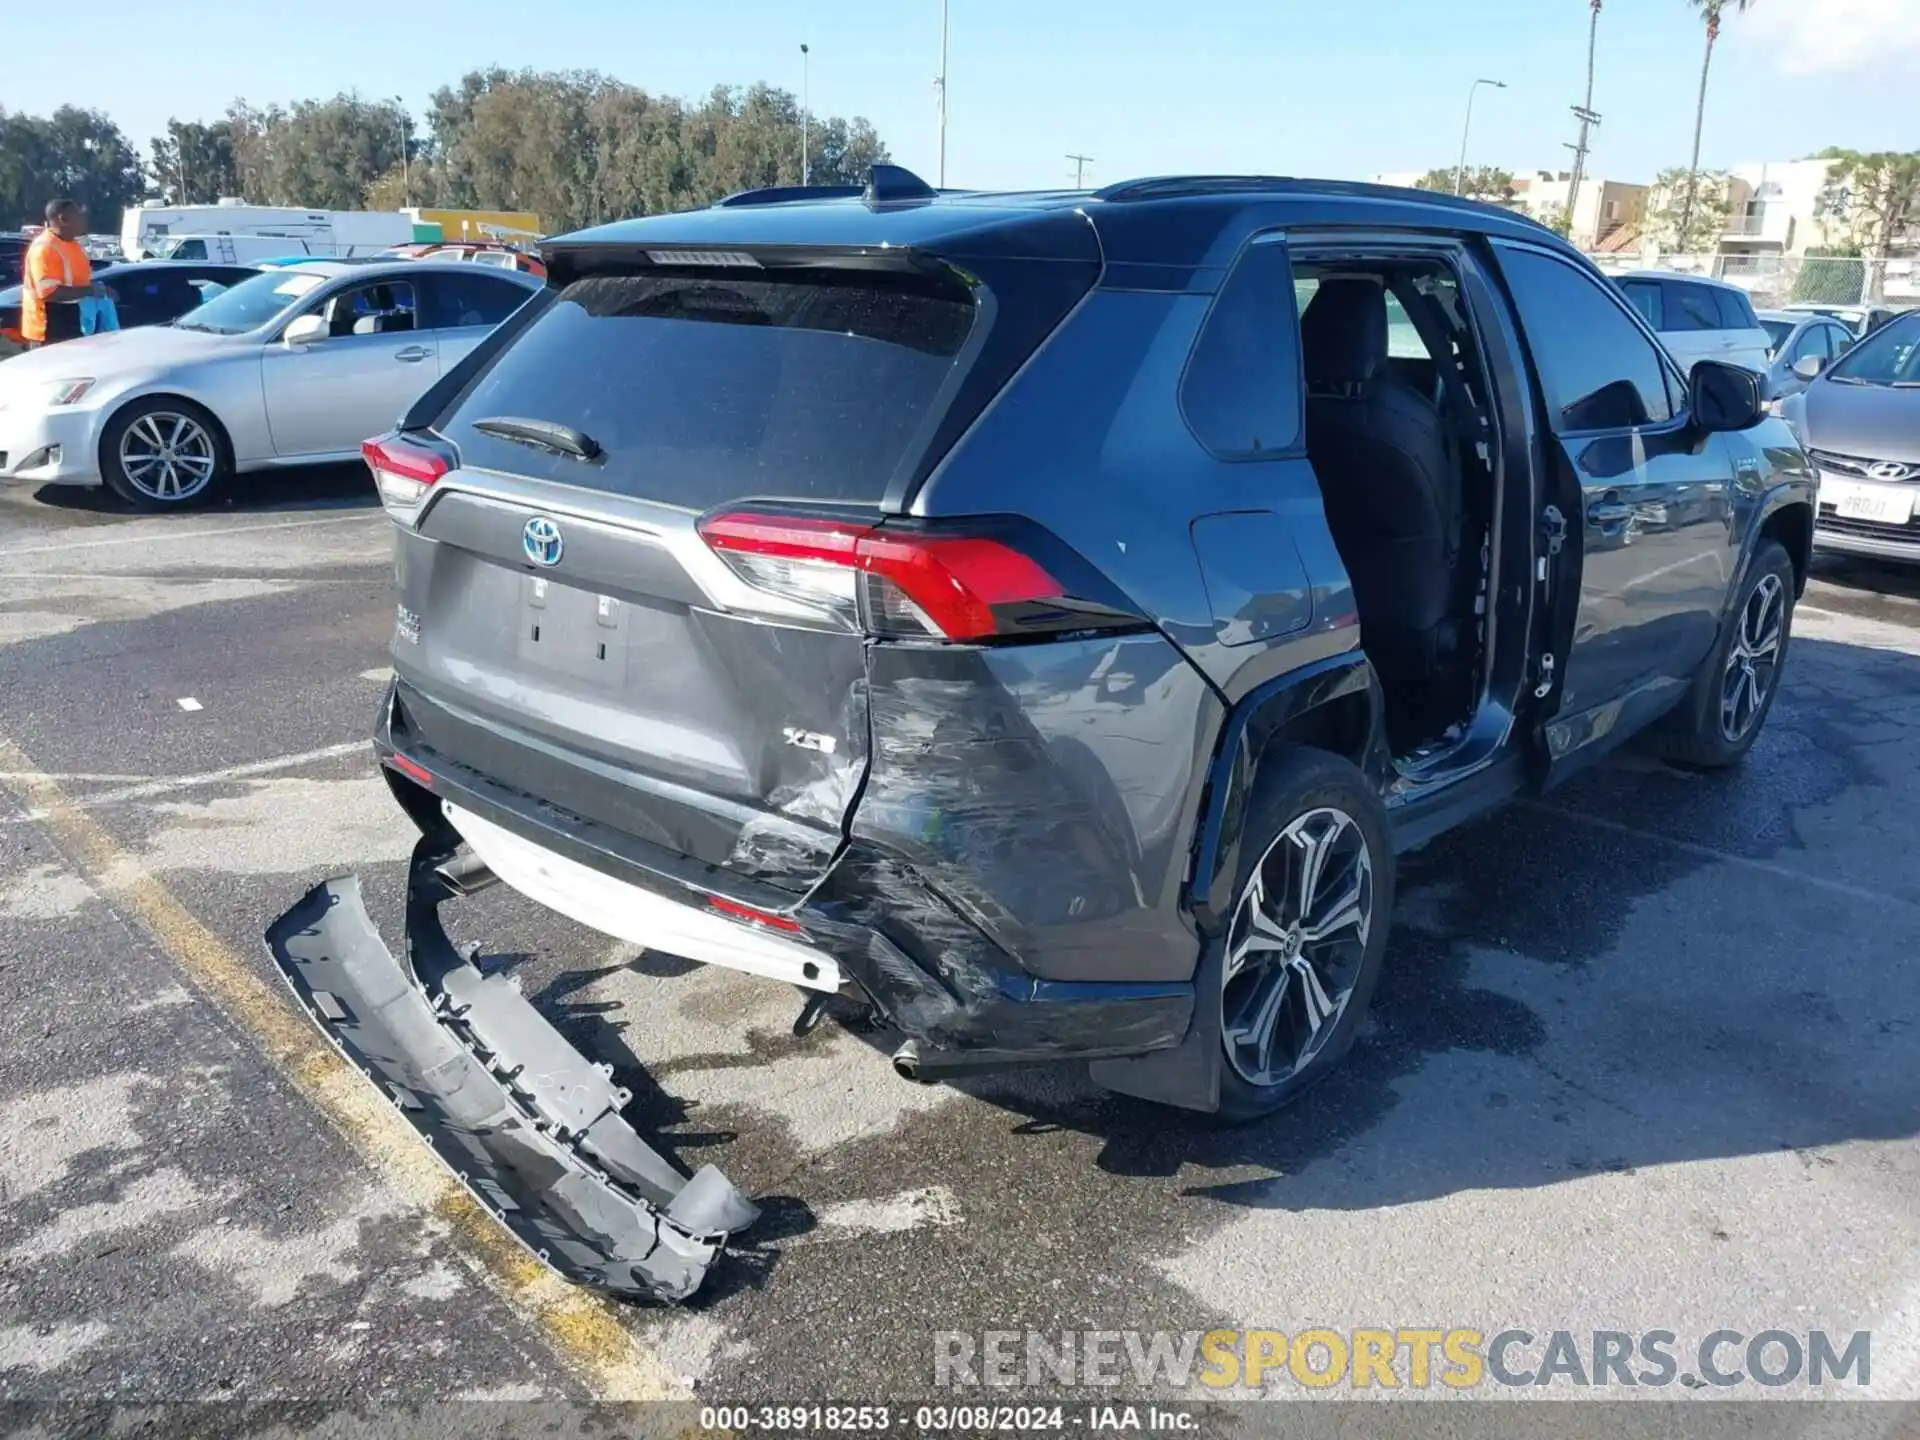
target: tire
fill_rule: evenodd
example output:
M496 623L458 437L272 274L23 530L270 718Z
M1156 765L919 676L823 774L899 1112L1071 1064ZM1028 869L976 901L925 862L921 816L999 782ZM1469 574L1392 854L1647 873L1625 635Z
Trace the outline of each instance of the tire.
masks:
M1393 905L1395 870L1384 807L1359 770L1346 760L1322 751L1300 748L1268 759L1249 804L1218 991L1202 1001L1220 1007L1222 1056L1218 1120L1232 1125L1264 1117L1297 1099L1328 1073L1349 1049L1366 1012L1383 966ZM1316 920L1325 937L1312 941L1303 920ZM1312 880L1305 910L1298 901Z
M100 447L101 474L114 494L134 508L149 512L180 510L207 504L223 491L233 472L231 448L221 424L206 409L184 399L156 396L134 402L115 414L104 429Z
M1648 735L1652 750L1663 758L1689 769L1722 770L1742 761L1763 728L1777 695L1791 637L1797 575L1783 546L1768 540L1757 549L1737 601L1717 644L1698 672L1685 702Z

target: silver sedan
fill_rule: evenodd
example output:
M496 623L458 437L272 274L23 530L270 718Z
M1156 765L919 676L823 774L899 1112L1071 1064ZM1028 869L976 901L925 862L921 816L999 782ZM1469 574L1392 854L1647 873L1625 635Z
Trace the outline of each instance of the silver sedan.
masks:
M361 440L380 432L540 287L534 276L464 264L409 261L373 264L315 261L263 273L236 285L168 326L119 331L56 344L0 362L0 481L106 485L139 509L172 509L208 500L237 474L269 468L356 458Z

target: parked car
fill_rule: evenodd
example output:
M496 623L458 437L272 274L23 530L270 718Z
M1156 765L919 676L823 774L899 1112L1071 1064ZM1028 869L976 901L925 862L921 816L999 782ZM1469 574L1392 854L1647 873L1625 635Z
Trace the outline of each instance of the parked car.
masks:
M1848 328L1856 339L1864 337L1907 312L1906 308L1887 305L1840 305L1812 302L1795 302L1782 307L1787 312L1822 315L1838 320Z
M1855 343L1855 335L1842 322L1818 313L1767 310L1756 313L1770 340L1767 391L1775 403L1797 392Z
M1814 539L1817 548L1920 564L1920 312L1909 312L1869 335L1798 394L1785 401L1781 411L1806 448L1818 471L1818 509Z
M0 235L0 282L17 284L22 280L25 254L29 241L21 235Z
M538 255L502 244L481 242L438 242L395 247L388 253L396 257L442 260L473 263L500 268L519 270L544 279L545 267Z
M31 352L0 364L0 479L106 485L143 510L177 508L211 499L237 472L355 457L359 438L391 421L538 288L529 277L463 265L316 263L256 274L168 326L97 335Z
M1686 371L1700 359L1715 359L1762 373L1769 371L1770 336L1762 326L1744 289L1723 282L1665 272L1637 272L1619 277L1619 288L1659 334L1669 351Z
M116 319L123 330L165 324L199 306L204 300L258 273L251 267L164 262L139 262L98 267L95 272L114 291ZM0 358L19 353L26 344L20 329L21 287L17 285L0 291Z
M1576 249L1526 218L1452 198L1353 184L1220 177L1127 183L1091 195L941 196L904 170L876 166L865 197L726 206L605 226L546 242L549 287L365 450L396 532L395 673L375 742L395 797L419 827L407 972L383 948L349 881L322 884L270 929L275 956L314 1018L449 1144L493 1211L576 1279L660 1291L644 1242L675 1230L674 1180L626 1186L589 1145L514 1149L519 1138L469 1124L509 1063L527 1115L571 1103L552 1077L591 1069L531 1007L470 1023L498 1063L460 1052L470 1029L412 1023L489 985L445 940L436 905L497 878L557 911L647 948L864 1000L902 1037L894 1067L922 1081L1035 1061L1088 1060L1108 1087L1245 1120L1298 1097L1348 1049L1385 962L1397 853L1533 787L1554 784L1642 730L1684 764L1727 767L1748 754L1776 695L1812 531L1813 477L1752 371L1702 358L1685 377L1636 311ZM1390 297L1422 345L1390 358ZM572 1195L606 1201L584 1225Z

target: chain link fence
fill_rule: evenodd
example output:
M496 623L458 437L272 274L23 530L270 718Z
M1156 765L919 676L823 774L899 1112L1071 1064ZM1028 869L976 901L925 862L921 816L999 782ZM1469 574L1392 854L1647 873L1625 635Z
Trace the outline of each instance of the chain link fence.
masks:
M1876 259L1849 257L1716 254L1712 255L1664 255L1654 259L1643 255L1608 255L1591 257L1608 273L1660 270L1721 280L1747 290L1756 309L1776 308L1796 302L1855 306L1884 305L1897 309L1920 307L1920 260L1912 258Z

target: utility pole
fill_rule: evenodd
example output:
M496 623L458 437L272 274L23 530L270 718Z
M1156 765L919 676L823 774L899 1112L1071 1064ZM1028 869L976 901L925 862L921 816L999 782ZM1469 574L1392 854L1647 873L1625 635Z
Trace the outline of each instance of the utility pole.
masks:
M938 103L938 172L937 188L946 189L946 168L948 101L948 79L949 0L941 0L941 29L940 68L935 81Z
M1092 163L1094 157L1075 153L1071 153L1064 157L1076 164L1076 175L1075 186L1076 190L1084 188L1084 170L1086 165Z
M810 49L808 44L802 42L800 49L803 59L803 82L802 125L802 173L801 182L803 186L810 184L809 125L810 91Z
M1571 229L1580 188L1583 182L1591 128L1599 124L1600 116L1592 110L1598 23L1604 0L1590 0L1590 26L1585 100L1572 110L1580 124L1579 138L1574 147L1574 165L1571 175L1567 204L1568 222Z

